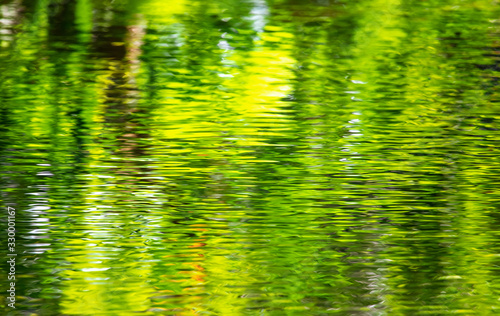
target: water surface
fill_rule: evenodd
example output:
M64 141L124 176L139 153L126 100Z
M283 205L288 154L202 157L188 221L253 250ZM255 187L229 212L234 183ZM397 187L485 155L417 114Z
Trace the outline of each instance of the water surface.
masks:
M2 275L1 308L9 315L497 315L500 311L500 107L498 90L500 11L496 1L431 0L427 1L369 0L351 1L317 0L198 0L90 1L15 0L0 4L0 182L4 213L0 222L4 232L7 227L7 205L16 209L16 310L6 305L8 283ZM5 232L2 241L2 258L8 258ZM9 267L4 263L0 268L5 276Z

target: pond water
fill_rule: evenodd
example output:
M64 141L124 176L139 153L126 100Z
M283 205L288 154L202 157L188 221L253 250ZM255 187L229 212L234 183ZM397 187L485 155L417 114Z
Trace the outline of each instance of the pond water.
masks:
M500 311L500 35L500 8L495 0L407 0L223 0L127 0L6 0L0 5L0 163L2 214L1 315L17 315L498 315ZM9 262L15 256L15 310L10 305ZM8 223L15 223L15 248L8 248ZM8 219L8 210L15 213L15 219Z

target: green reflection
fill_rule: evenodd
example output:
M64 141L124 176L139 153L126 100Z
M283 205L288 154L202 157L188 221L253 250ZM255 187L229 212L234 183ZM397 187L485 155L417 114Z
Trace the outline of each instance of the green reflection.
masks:
M6 314L63 315L361 315L497 315L499 306L498 159L498 7L490 1L367 1L235 1L55 1L33 1L9 1L0 5L0 89L2 201L17 209L17 310L12 310L1 300Z

